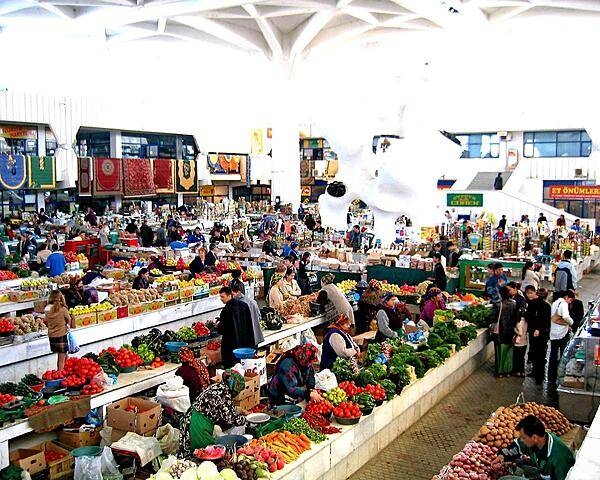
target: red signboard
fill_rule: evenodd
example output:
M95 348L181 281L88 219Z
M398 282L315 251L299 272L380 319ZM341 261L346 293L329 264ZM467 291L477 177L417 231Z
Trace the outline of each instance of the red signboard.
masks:
M592 186L568 185L554 185L549 187L549 197L555 199L600 199L600 185Z

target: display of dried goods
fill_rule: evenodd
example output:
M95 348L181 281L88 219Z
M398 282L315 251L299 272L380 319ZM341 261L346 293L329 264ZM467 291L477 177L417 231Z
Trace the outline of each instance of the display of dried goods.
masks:
M517 404L506 407L499 407L488 419L485 425L481 427L474 440L498 448L503 448L509 445L517 435L515 431L516 426L521 419L528 415L535 415L543 422L547 429L559 436L563 435L570 430L572 426L566 417L558 410L554 408L533 402L528 402L523 404Z
M300 315L306 317L310 317L310 303L315 302L317 297L318 293L314 293L302 296L297 299L290 299L284 302L278 311L281 315L285 317L295 315Z

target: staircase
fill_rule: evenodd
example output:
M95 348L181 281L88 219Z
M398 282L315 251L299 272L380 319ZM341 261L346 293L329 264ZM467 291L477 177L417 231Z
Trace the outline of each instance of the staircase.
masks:
M474 190L479 191L483 191L494 190L494 181L497 176L498 172L478 172L475 176L472 181L466 189L466 190L470 191ZM512 173L512 172L504 171L506 172L501 172L503 180L505 186Z

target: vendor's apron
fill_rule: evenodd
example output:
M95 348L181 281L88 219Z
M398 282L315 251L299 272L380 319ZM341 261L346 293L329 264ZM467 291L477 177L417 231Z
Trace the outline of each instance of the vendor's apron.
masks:
M193 410L190 421L189 433L190 437L190 448L192 452L197 449L204 448L215 443L214 437L212 436L214 428L214 423L203 414L194 410Z

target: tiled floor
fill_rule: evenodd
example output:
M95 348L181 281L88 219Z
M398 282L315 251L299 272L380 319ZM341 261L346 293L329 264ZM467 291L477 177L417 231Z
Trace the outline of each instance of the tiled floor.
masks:
M458 388L430 410L422 419L401 435L361 469L352 476L349 480L430 480L464 445L475 434L491 412L500 406L513 403L521 391L527 401L536 401L548 404L555 404L557 399L548 396L542 388L535 385L530 377L524 380L517 378L496 379L492 376L493 370L493 362L489 362L464 381ZM579 295L584 304L600 295L600 274L585 276L580 285Z

